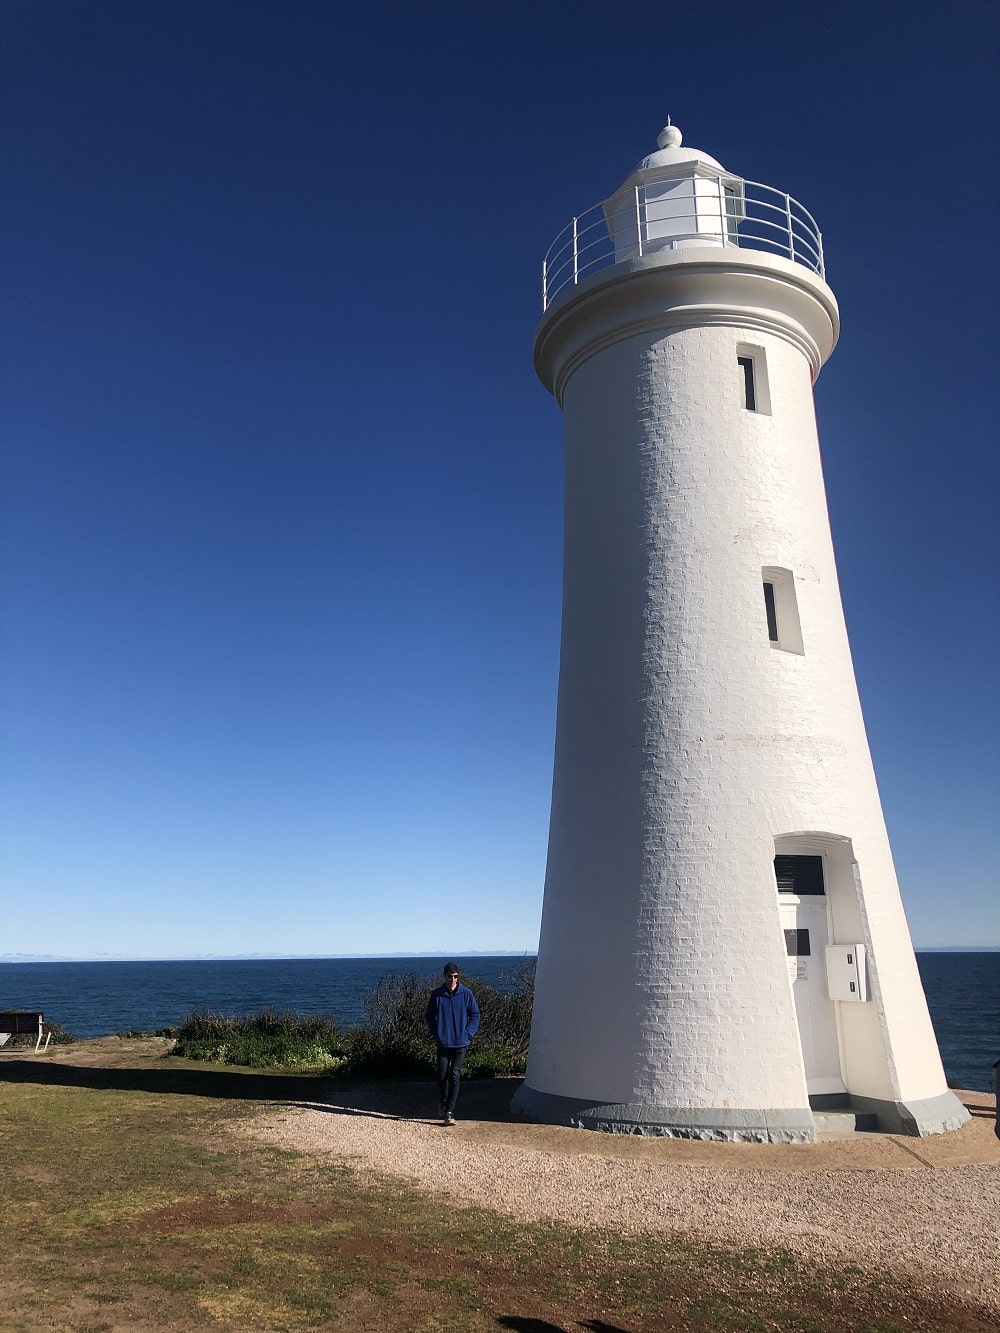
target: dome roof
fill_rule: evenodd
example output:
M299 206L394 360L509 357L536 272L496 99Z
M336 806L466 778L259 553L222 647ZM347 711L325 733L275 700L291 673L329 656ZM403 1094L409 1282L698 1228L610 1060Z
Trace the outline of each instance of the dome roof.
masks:
M636 170L641 171L690 163L701 163L722 172L726 171L717 160L701 150L681 147L682 137L680 130L671 124L669 119L657 139L658 150L644 157L638 164Z

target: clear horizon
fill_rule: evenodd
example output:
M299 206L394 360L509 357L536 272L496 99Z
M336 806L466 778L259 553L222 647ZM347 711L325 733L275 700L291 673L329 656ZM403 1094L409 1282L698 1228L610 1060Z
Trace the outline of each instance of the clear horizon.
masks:
M36 962L69 963L102 962L180 962L271 961L424 958L537 957L537 950L466 950L451 950L423 951L412 953L279 954L258 953L236 954L165 955L155 957L124 955L97 955L73 957L45 955L0 955L0 964L11 964ZM943 952L970 953L1000 953L1000 946L976 945L935 946L914 944L914 953Z

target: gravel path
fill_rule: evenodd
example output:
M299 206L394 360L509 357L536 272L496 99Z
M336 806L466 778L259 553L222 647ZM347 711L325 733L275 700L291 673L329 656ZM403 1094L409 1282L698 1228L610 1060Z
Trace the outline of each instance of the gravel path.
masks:
M308 1153L351 1158L359 1168L401 1177L460 1202L488 1207L525 1220L558 1219L573 1225L607 1227L626 1232L674 1232L732 1246L776 1244L818 1261L847 1261L871 1272L898 1271L916 1291L943 1291L1000 1315L1000 1152L993 1152L992 1123L973 1122L971 1163L931 1165L927 1140L891 1140L901 1166L851 1169L842 1154L837 1168L802 1169L801 1148L763 1149L775 1156L753 1158L754 1170L734 1166L733 1150L722 1144L717 1166L683 1161L685 1144L631 1139L626 1143L585 1131L554 1130L471 1121L445 1131L435 1123L370 1109L372 1099L357 1098L354 1105L298 1107L271 1112L248 1127L253 1135ZM864 1136L873 1142L868 1157L883 1151L888 1136ZM954 1136L941 1136L939 1153L955 1152ZM832 1151L850 1152L854 1143L829 1145Z

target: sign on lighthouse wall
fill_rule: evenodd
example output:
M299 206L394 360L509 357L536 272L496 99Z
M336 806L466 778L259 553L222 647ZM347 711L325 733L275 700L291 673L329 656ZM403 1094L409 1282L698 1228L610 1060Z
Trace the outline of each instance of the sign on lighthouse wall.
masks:
M816 1110L846 1107L896 1132L926 1134L957 1127L968 1115L946 1086L903 913L860 709L834 563L811 388L840 333L836 300L825 280L822 241L812 216L788 195L734 176L667 125L658 146L605 203L573 219L545 258L545 311L535 341L535 368L564 411L566 522L562 641L550 834L530 1055L514 1109L528 1118L616 1131L732 1139L813 1140Z

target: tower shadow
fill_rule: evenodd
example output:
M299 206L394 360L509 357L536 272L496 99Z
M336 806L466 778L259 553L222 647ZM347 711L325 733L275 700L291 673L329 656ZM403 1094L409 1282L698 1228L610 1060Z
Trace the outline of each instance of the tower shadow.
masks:
M344 1080L312 1074L272 1073L214 1066L192 1068L188 1063L171 1064L170 1055L124 1067L78 1064L65 1057L56 1062L32 1056L20 1059L8 1057L0 1058L0 1083L56 1087L75 1087L168 1095L194 1096L224 1100L290 1103L339 1114L410 1120L434 1119L439 1095L434 1080ZM508 1105L521 1080L514 1078L463 1081L460 1105L463 1118L502 1123L516 1121Z

